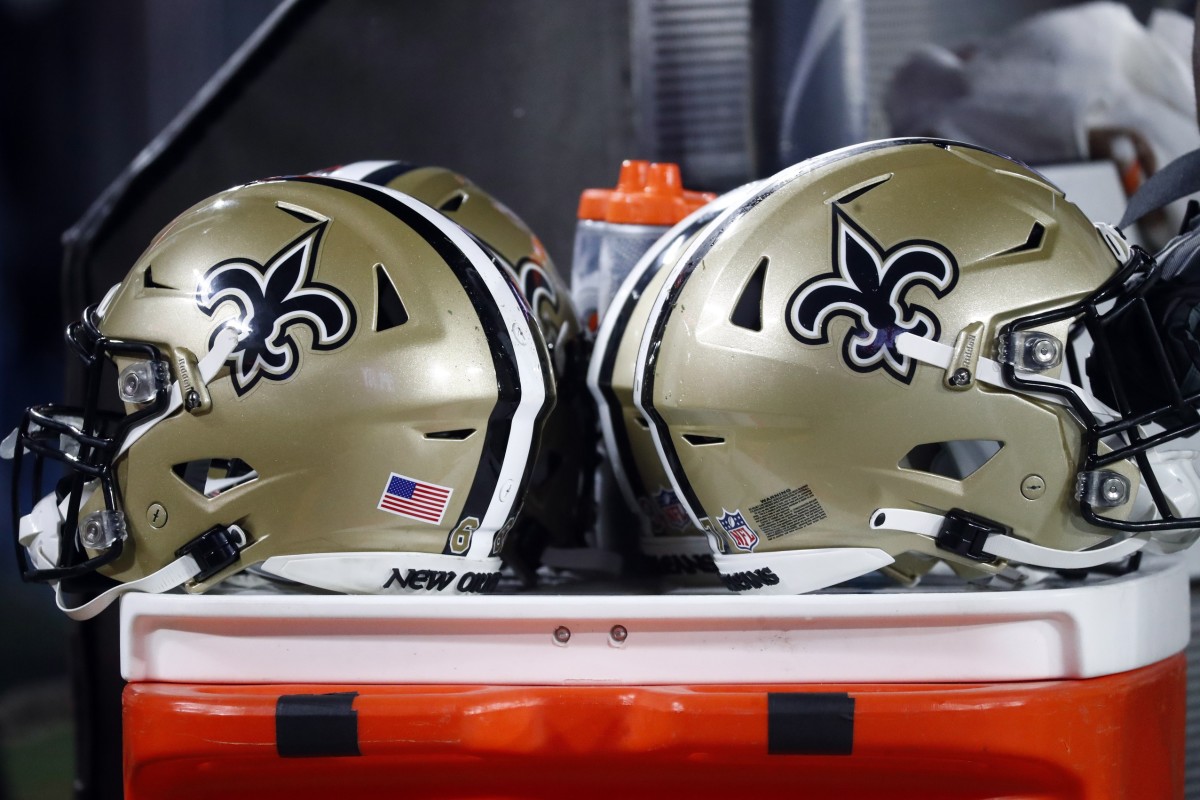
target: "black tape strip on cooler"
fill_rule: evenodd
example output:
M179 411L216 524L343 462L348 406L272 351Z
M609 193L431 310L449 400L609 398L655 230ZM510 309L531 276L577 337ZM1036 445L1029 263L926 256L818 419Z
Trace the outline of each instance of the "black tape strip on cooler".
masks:
M342 693L282 695L278 698L276 706L276 743L278 755L285 758L344 756L360 756L357 713L352 706L358 692Z
M768 755L851 755L853 749L855 700L847 693L767 693Z

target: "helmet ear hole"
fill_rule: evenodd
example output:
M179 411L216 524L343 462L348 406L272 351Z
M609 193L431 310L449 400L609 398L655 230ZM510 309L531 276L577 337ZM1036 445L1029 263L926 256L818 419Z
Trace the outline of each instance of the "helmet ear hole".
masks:
M920 444L910 450L898 463L899 468L928 473L955 480L964 480L979 470L1003 448L1004 443L996 440L959 440Z
M465 429L457 429L431 432L424 434L424 439L456 441L462 441L467 439L475 433L476 429L470 428Z
M692 446L705 446L723 444L725 441L724 437L712 436L697 434L684 434L682 438Z
M249 464L239 458L211 458L195 460L174 465L172 470L189 488L207 498L211 499L257 478L258 474Z

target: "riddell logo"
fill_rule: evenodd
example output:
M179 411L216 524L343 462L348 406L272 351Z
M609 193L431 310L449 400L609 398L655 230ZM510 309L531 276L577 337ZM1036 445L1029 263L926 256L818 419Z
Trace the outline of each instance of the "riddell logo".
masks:
M720 577L723 583L732 591L749 591L779 584L779 579L768 566L754 570L727 574L722 573Z
M386 590L396 584L401 589L412 591L422 590L442 592L451 586L458 575L455 571L421 570L408 569L406 574L398 568L393 568L389 579L381 587ZM495 589L500 579L500 572L484 573L467 572L460 577L455 585L455 589L460 593L489 593Z

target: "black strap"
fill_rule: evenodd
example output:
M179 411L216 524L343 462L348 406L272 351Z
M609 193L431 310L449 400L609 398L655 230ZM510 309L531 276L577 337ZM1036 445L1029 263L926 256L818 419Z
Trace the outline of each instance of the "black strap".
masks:
M853 751L855 699L846 693L792 692L768 692L768 755L851 755Z
M358 717L353 705L357 692L281 695L276 703L276 744L278 755L285 758L345 756L359 756Z
M1125 228L1149 213L1162 208L1174 201L1200 191L1200 150L1195 150L1176 159L1151 176L1138 190L1130 200L1124 215L1117 227Z

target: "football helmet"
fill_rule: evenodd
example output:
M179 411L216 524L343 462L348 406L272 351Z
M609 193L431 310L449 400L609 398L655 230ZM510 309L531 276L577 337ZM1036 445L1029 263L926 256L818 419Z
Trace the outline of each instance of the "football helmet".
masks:
M657 454L648 424L633 402L634 368L638 349L650 310L674 263L701 234L708 224L727 208L750 195L753 184L722 195L687 216L659 238L640 259L617 290L596 335L586 380L597 407L602 437L619 493L641 526L637 547L649 572L686 583L709 576L715 581L717 570L703 532L694 526L677 496Z
M584 536L593 526L592 479L596 459L594 439L580 433L595 429L594 412L583 383L588 356L569 290L538 237L512 210L466 177L445 167L416 165L402 161L362 161L340 166L326 174L389 187L425 202L465 229L509 272L534 312L550 352L557 388L557 400L544 428L540 454L534 468L524 505L504 556L530 580L539 561L555 561L554 553L545 552L546 546L568 549L587 543Z
M534 317L504 269L472 238L427 205L390 189L329 177L304 176L253 183L220 193L187 210L158 235L121 283L67 332L88 373L87 396L81 409L53 405L30 408L10 444L15 462L14 498L27 462L36 477L49 460L67 465L67 477L14 524L33 564L25 577L58 582L61 606L75 617L89 617L124 591L204 590L246 567L319 589L353 593L398 592L476 593L496 586L502 544L520 507L555 390L548 352ZM81 605L62 592L91 595Z
M846 148L786 169L712 223L675 266L656 299L638 353L635 394L681 502L708 537L724 582L733 590L777 593L813 590L882 568L910 580L941 560L965 578L1029 577L1028 567L1071 571L1127 563L1152 538L1165 550L1186 546L1197 536L1194 454L1161 453L1160 445L1199 430L1198 398L1183 395L1145 312L1145 293L1158 279L1158 265L1110 228L1094 225L1037 173L1012 160L969 145L931 140L891 140ZM1156 383L1158 407L1131 407L1128 375ZM1118 357L1110 339L1137 334L1146 344L1136 365Z

